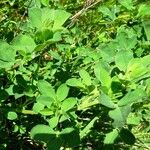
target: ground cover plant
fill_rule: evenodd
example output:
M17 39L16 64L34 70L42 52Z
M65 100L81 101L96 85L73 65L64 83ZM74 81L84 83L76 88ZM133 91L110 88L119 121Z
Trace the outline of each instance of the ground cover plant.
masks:
M0 7L0 68L0 150L19 150L42 150L46 149L51 150L106 150L126 149L137 150L150 150L150 45L150 5L149 1L135 0L124 0L82 1L74 0L70 1L36 0L1 0Z

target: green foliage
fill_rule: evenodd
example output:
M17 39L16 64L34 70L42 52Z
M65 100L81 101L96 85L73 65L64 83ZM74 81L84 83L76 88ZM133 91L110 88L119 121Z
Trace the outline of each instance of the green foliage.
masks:
M118 135L118 133L117 129L113 129L113 131L109 133L107 133L105 139L104 140L104 144L113 144Z
M0 44L0 68L8 68L12 66L14 64L16 53L15 49L12 49L14 48L7 43L3 41L1 41Z
M32 0L20 1L7 1L3 0L0 4L3 6L0 12L1 29L0 33L1 37L0 44L0 121L1 125L0 130L0 149L32 149L46 149L50 150L69 149L136 149L149 149L150 139L149 133L150 117L150 105L149 101L150 95L150 20L150 6L148 2L142 2L135 0L109 0L95 3L87 9L80 11L83 6L83 2L73 1ZM72 17L77 11L82 12L77 14Z

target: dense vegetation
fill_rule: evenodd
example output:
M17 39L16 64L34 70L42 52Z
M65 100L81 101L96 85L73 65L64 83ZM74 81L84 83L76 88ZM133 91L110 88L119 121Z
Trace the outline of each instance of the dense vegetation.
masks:
M0 0L0 7L0 92L0 150L10 149L17 150L42 150L46 149L51 150L65 150L69 149L76 150L122 150L126 149L137 150L150 150L150 3L145 0L118 0L90 1L64 0Z

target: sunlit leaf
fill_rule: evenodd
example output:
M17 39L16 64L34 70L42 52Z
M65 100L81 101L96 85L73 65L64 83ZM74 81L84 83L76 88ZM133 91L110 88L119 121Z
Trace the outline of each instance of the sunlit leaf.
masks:
M148 20L144 20L143 23L144 29L146 34L147 40L149 40L150 42L150 20L146 19ZM149 7L149 9L150 9L150 8Z
M121 107L115 108L117 109L112 110L109 112L109 116L114 120L113 123L113 127L116 127L114 128L119 127L117 128L123 127L123 126L126 122L126 120L128 116L131 111L131 108L128 104L127 106Z
M77 99L75 98L68 98L64 100L61 106L61 108L63 111L67 111L73 108L77 103Z
M9 113L8 111L7 118L10 120L14 120L18 118L16 117L18 117L16 112L10 111Z
M8 68L12 66L15 62L16 50L11 46L7 43L3 41L0 41L0 68L7 68L8 66Z
M139 100L140 100L146 96L146 93L141 89L136 89L136 90L129 92L118 102L119 107L120 106L129 105L130 104L139 102Z
M55 116L51 118L48 122L51 128L55 128L57 126L59 119L59 117L57 116Z
M31 36L27 35L19 35L14 39L12 44L14 49L21 52L22 54L22 52L26 54L31 53L33 52L36 46L36 45L33 38Z
M40 28L42 27L42 19L41 21L42 17L42 10L40 8L36 7L33 7L29 9L29 19L33 27Z
M62 26L65 22L71 15L71 14L63 10L56 10L55 13L54 19L54 23L53 30L57 30L62 28Z
M113 129L113 131L111 131L111 132L106 134L106 136L104 140L104 144L114 144L115 139L116 139L119 134L117 129Z
M150 5L148 4L141 4L138 10L138 14L137 15L138 17L142 17L149 16L150 14Z
M119 0L119 3L123 6L129 10L132 10L134 8L133 5L133 0Z
M129 62L133 57L133 53L130 51L120 51L116 54L115 59L116 66L122 71L125 71L127 68Z
M38 113L39 112L44 109L45 105L39 102L38 102L36 103L35 103L33 107L33 111Z
M58 10L47 8L49 7L42 8L34 7L29 9L29 18L30 22L32 25L32 26L37 28L38 29L44 29L48 28L46 29L57 30L62 29L62 27L65 22L70 16L71 14L65 11L66 10L56 9ZM41 3L45 4L43 5L47 5L49 4L45 1Z
M37 102L43 104L43 105L48 107L49 109L52 104L54 100L54 99L50 97L45 95L43 95L39 96L36 100Z
M93 126L95 122L98 118L99 117L96 117L92 119L83 129L80 133L80 135L81 139L87 135L91 130L91 129Z
M63 84L59 86L56 93L58 101L59 100L60 101L64 100L67 96L69 91L69 86L68 88L66 84Z
M67 85L75 87L84 88L84 86L82 82L81 81L81 80L75 78L71 78L67 80L66 83Z
M99 98L100 104L101 104L109 108L115 108L115 105L109 96L103 93L101 93Z
M102 85L107 87L110 88L111 82L111 78L109 72L105 69L104 65L100 62L101 63L97 63L94 68L94 71L95 75L99 81L100 81Z
M41 140L42 141L47 142L55 138L55 136L56 136L54 131L53 130L53 129L46 125L40 124L35 126L34 126L31 131L31 137L37 140Z
M55 99L56 96L55 91L51 85L51 84L44 80L39 80L38 82L38 86L37 84L39 91L40 91L42 95L46 95L54 99Z
M82 77L83 82L85 85L90 86L91 84L91 78L88 72L84 70L80 70L79 72L81 79Z

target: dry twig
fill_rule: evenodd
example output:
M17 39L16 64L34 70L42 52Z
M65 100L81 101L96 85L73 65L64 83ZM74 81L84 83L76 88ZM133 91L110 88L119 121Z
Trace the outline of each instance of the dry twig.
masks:
M83 8L70 18L71 19L71 23L66 27L69 28L74 24L77 19L78 18L89 9L93 7L99 3L103 1L101 0L99 0L95 2L93 1L89 2L89 0L87 0Z

